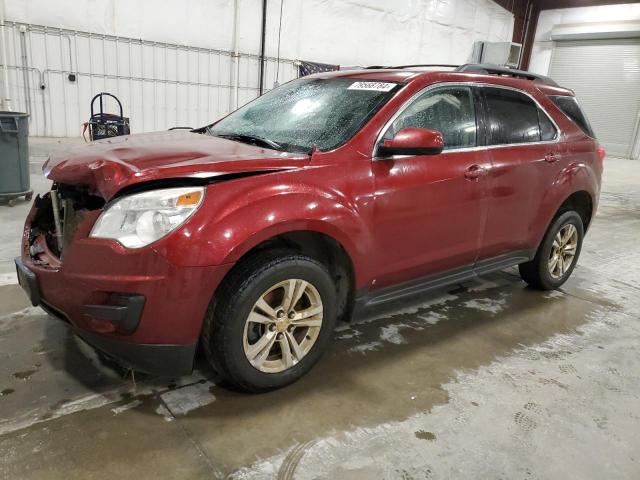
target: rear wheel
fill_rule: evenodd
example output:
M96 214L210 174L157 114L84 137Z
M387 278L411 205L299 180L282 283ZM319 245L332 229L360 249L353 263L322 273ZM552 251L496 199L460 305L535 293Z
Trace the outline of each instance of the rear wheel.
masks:
M533 260L519 265L520 276L532 287L543 290L551 290L560 287L570 276L577 262L581 249L584 233L583 221L576 211L567 211L558 216L547 232Z
M244 391L259 392L278 388L293 382L309 371L319 359L329 342L336 320L336 290L330 275L323 265L311 257L285 252L267 252L255 256L237 266L225 280L216 294L215 301L207 314L203 334L204 349L210 362L228 385Z

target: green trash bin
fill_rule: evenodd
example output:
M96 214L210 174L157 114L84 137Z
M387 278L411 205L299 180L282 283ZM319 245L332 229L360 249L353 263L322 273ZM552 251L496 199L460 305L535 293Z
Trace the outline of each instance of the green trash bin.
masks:
M13 206L17 198L24 196L27 201L31 200L33 193L30 187L29 166L28 131L29 126L27 113L1 111L0 116L0 199L7 200L9 205Z

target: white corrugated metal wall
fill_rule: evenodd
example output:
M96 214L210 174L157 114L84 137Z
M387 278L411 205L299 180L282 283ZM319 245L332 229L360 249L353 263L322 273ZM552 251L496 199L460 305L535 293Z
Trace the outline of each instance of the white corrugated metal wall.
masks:
M89 119L89 101L96 92L109 91L121 98L133 132L148 131L180 126L202 126L228 113L233 106L234 62L232 52L234 0L189 0L175 1L111 0L5 0L7 8L6 35L10 85L14 109L31 112L31 136L80 136L82 123ZM513 26L513 15L489 0L307 0L283 0L282 39L279 81L283 82L297 76L293 58L339 64L463 63L469 59L473 42L478 40L501 41L510 40ZM239 106L258 95L260 0L237 0L239 7ZM280 1L270 0L268 9L265 88L273 87ZM77 76L75 83L68 80L70 71Z
M9 78L15 111L26 111L32 114L30 129L31 135L63 137L80 135L82 123L88 118L90 101L95 93L103 91L115 93L125 106L125 115L130 117L132 132L159 130L179 126L201 126L228 113L232 107L233 61L232 52L157 42L48 27L7 22L6 32ZM258 95L258 56L241 54L239 70L239 105L243 104ZM296 68L290 59L279 59L279 81L286 81L296 77ZM268 58L265 71L265 85L273 85L276 71L276 59ZM69 81L69 73L75 73L76 81Z

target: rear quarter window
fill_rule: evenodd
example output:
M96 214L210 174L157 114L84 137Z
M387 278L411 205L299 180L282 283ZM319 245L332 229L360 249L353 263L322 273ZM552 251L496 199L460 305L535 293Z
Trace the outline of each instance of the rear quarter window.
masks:
M563 111L585 134L595 139L595 135L586 117L580 107L575 97L558 95L556 96L549 96L549 97L559 109Z

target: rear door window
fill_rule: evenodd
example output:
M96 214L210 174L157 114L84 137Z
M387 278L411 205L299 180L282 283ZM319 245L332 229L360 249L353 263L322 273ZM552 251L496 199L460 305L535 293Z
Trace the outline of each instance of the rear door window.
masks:
M595 135L586 117L582 111L575 97L569 96L548 96L554 102L556 106L566 114L585 134L595 139Z
M487 108L487 122L489 141L490 145L499 145L537 142L541 141L541 131L539 123L538 108L534 101L526 95L516 91L500 88L487 87L483 89Z
M557 131L555 126L546 113L542 110L538 108L538 113L541 136L541 141L550 141L555 139L557 135Z

